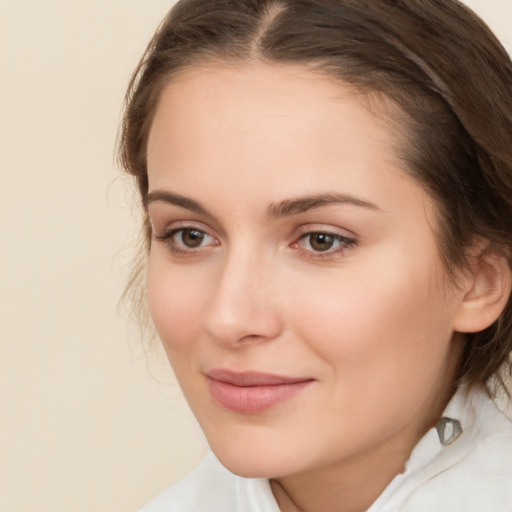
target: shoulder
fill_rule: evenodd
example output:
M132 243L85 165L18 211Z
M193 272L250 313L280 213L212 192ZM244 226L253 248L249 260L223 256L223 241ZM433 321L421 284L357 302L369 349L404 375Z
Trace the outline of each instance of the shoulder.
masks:
M208 453L197 468L173 485L165 490L147 505L140 510L140 512L197 512L201 511L216 512L226 512L235 509L235 487L236 477L221 465L212 453Z
M460 440L456 441L447 449L442 461L443 468L439 473L426 481L411 500L412 508L404 507L405 510L423 511L421 503L435 503L444 510L463 510L467 512L479 512L483 510L491 510L495 512L510 512L512 508L512 423L484 393L473 393L469 412L473 417L473 423L466 433L462 435Z
M214 454L209 452L197 468L166 490L138 512L234 512L238 511L249 512L280 512L273 496L268 480L253 478L244 478L236 475L227 470L217 459Z
M371 508L371 512L430 512L437 510L460 512L481 512L487 510L494 512L512 512L512 422L500 411L489 397L482 391L461 389L452 400L442 416L457 420L461 427L461 434L452 440L442 442L441 435L436 428L431 429L418 444L414 450L404 472L397 476Z
M505 490L510 500L509 504L512 508L512 421L501 412L492 400L482 392L474 398L473 405L476 416L471 448L465 459L461 463L461 467L468 476L474 478L476 486L481 481L495 484L497 488ZM506 481L507 485L503 486Z

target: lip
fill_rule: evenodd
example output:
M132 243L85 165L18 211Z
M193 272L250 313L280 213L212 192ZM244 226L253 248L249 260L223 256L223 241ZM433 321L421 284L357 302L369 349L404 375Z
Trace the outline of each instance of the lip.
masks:
M206 373L210 392L214 400L220 405L228 410L242 414L256 414L293 398L312 384L315 379L300 377L291 377L253 371L237 372L225 369L214 369Z

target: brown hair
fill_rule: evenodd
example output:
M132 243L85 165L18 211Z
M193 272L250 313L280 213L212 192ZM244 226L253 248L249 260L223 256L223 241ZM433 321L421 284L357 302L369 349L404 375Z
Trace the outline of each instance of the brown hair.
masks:
M484 23L471 11L456 0L181 0L167 15L148 47L129 85L120 143L120 157L124 169L135 177L143 201L148 191L146 147L150 127L162 88L181 70L207 62L218 61L246 63L256 59L268 62L298 64L335 77L363 92L381 93L398 105L406 139L401 145L400 154L412 176L430 192L438 207L438 240L441 254L449 271L464 264L466 251L476 237L483 237L507 256L510 266L512 251L512 64L507 53ZM466 335L465 349L459 376L474 384L485 384L492 375L502 382L498 370L508 361L512 348L512 302L511 298L501 316L492 326L481 332ZM145 254L149 250L150 228L145 216Z

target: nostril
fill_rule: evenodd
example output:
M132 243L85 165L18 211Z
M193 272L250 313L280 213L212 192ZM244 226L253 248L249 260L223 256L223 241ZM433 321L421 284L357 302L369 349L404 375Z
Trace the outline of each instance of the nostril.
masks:
M213 303L205 315L204 328L210 337L223 344L236 345L273 340L280 332L280 321L277 313L270 303L263 305L251 299L247 299L230 302L220 301Z

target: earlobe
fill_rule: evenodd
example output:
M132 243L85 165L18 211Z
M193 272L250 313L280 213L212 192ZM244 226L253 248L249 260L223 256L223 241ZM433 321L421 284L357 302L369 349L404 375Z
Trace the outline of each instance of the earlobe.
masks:
M472 333L481 331L492 325L499 317L507 304L512 288L512 272L506 256L491 247L487 246L474 258L471 270L464 278L464 294L459 310L455 319L454 330L463 333Z

